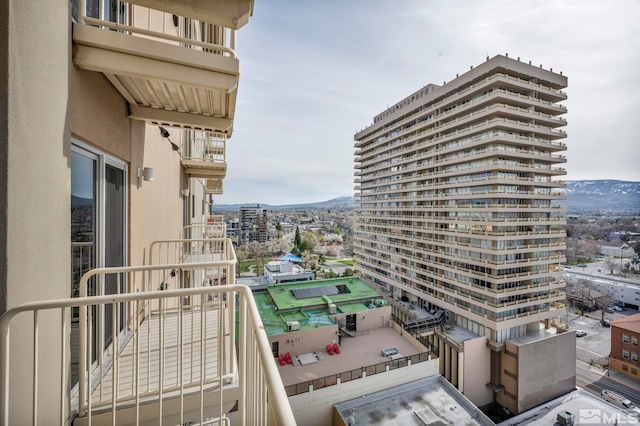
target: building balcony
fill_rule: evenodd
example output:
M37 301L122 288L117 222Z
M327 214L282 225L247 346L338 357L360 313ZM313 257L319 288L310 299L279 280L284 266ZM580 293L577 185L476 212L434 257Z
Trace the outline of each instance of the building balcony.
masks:
M223 194L223 184L222 179L214 178L207 178L205 184L205 193L208 194L218 195Z
M220 134L205 132L190 132L194 134L189 139L181 163L187 175L192 178L212 178L218 180L212 182L212 186L219 181L220 193L222 189L222 179L225 177L227 169L226 156L226 138L224 134Z
M58 424L258 424L296 424L250 289L235 283L236 256L230 240L210 238L199 240L176 240L153 243L149 250L149 265L93 269L84 275L79 285L80 297L22 304L0 316L0 349L3 355L0 367L0 423L7 424L50 422ZM12 388L22 386L32 389L32 399L26 403L13 397ZM63 344L57 356L40 341L57 335ZM18 370L12 364L25 357L32 359L30 371ZM58 407L56 418L50 418L51 407ZM171 261L176 258L183 260L175 263L155 263ZM25 419L24 410L33 417ZM24 341L31 342L25 350Z
M104 9L102 3L78 0L78 18L72 29L74 46L73 62L77 68L103 73L129 104L129 117L153 124L222 133L231 136L235 112L239 70L239 63L235 51L235 29L246 23L253 10L253 0L235 0L227 2L153 0L113 1Z

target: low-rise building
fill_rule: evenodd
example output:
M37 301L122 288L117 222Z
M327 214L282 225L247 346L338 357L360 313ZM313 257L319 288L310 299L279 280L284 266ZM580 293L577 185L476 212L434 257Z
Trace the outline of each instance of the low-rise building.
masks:
M628 375L635 378L640 379L638 359L639 350L638 345L640 338L640 313L626 317L611 322L611 339L610 368Z
M278 284L303 281L311 281L315 279L315 272L304 268L289 261L284 261L278 260L276 261L271 261L264 266L264 276L268 284Z

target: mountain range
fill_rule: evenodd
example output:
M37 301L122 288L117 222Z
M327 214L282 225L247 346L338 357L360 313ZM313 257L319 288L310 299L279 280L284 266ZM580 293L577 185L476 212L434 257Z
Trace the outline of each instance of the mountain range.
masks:
M577 180L575 181L568 181L565 190L567 198L560 203L566 205L568 213L578 213L591 211L600 212L608 211L617 212L640 213L640 182L613 180ZM319 202L303 204L279 205L278 206L260 203L260 206L268 210L309 210L318 209L347 210L355 207L355 196L341 196L333 199ZM214 205L214 211L239 211L240 207L250 204L234 204Z

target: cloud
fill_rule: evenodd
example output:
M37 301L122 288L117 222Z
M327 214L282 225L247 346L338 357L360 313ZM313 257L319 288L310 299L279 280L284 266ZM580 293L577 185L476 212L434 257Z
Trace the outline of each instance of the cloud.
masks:
M640 181L635 124L640 102L640 80L636 79L640 63L640 33L636 17L640 15L640 3L634 0L604 1L551 0L545 1L415 1L398 2L371 0L366 3L329 0L318 2L295 2L280 0L256 1L254 16L237 34L241 73L233 138L229 141L228 168L224 195L216 197L216 203L253 203L286 204L323 200L354 192L354 134L371 123L374 115L429 83L441 84L485 61L486 55L508 54L569 76L567 108L568 180L607 178Z

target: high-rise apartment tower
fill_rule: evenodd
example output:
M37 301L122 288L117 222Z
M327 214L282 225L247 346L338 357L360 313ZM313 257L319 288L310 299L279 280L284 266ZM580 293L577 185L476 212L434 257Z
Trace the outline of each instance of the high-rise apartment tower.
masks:
M564 209L554 202L562 199L565 183L556 179L566 173L559 165L566 162L563 126L567 123L561 116L568 111L559 102L566 100L567 78L560 73L499 55L442 85L429 84L374 117L372 124L355 134L356 221L354 249L358 269L364 279L382 288L393 302L395 321L406 324L424 324L423 335L440 350L441 373L467 394L476 405L498 404L518 413L575 387L575 371L548 379L555 369L572 370L549 360L550 353L535 355L530 350L569 352L573 335L553 326L552 319L564 313L565 285L559 264L565 261ZM521 380L536 368L541 368L535 380Z
M244 245L254 241L257 241L262 243L267 241L267 223L267 210L262 208L261 208L259 204L255 206L244 206L240 208L240 225L239 244Z

